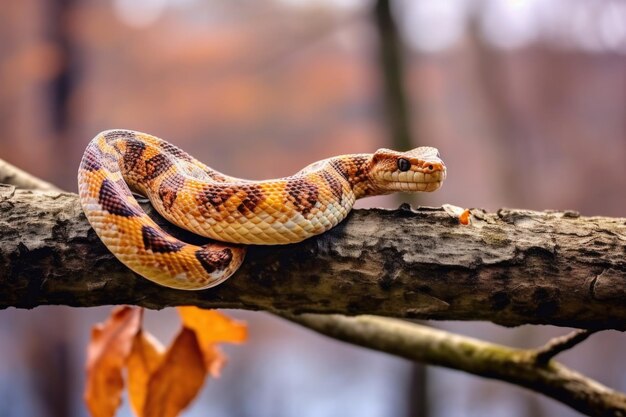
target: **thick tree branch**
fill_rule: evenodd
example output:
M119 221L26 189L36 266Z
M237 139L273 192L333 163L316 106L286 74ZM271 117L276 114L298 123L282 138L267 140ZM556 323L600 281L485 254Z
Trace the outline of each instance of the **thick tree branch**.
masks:
M477 340L395 320L364 316L351 318L335 315L314 315L308 314L297 316L282 311L278 313L295 322L332 337L373 349L384 351L410 359L444 366L491 378L499 379L535 390L590 415L607 416L626 416L626 399L623 395L584 377L551 360L553 356L585 339L594 330L582 330L562 338L557 338L541 349L522 351L483 342ZM60 242L54 235L67 236L67 213L63 203L52 208L52 213L45 211L56 204L51 202L73 198L71 194L64 195L57 193L38 196L26 193L26 200L41 198L50 200L45 204L43 217L52 214L52 219L47 219L44 224L55 223L52 228L44 232L44 236L52 235L50 246ZM17 185L23 185L24 181L32 188L48 188L49 184L20 171L12 171L18 173L7 178ZM6 209L12 213L15 203L10 200L16 196L14 187L0 186L0 212ZM18 240L18 258L25 253L36 252ZM17 224L31 225L28 214L17 218ZM13 271L20 268L13 267L7 277L16 276ZM26 241L37 241L37 233ZM566 218L576 218L575 214L566 214ZM0 295L3 281L8 282L6 278L0 280ZM595 294L596 279L594 279L592 293ZM60 255L61 265L67 257ZM404 217L410 213L404 208ZM74 297L69 291L68 300ZM619 230L616 236L623 236ZM34 280L42 284L43 280ZM80 240L80 232L76 236ZM0 240L0 248L4 247ZM111 261L103 260L104 264ZM95 291L102 287L96 286Z
M185 304L213 308L238 308L298 312L361 314L448 320L486 320L505 325L539 323L584 328L626 328L626 220L614 218L583 218L574 213L540 212L505 210L490 214L475 209L473 226L460 226L456 219L439 209L355 210L346 221L328 233L295 245L251 248L242 269L226 283L216 288L198 292L175 291L155 285L135 275L116 260L101 243L85 219L75 194L26 191L3 185L0 192L0 307L12 306L26 308L44 304L87 306L111 304L133 304L153 308ZM183 234L189 240L198 242L198 238Z
M555 361L551 361L540 365L536 364L534 351L516 349L442 331L393 319L369 316L347 317L336 315L324 315L306 314L287 318L325 335L369 348L393 354L407 359L450 368L489 378L497 379L522 386L550 397L588 415L597 416L626 416L626 395L613 390L574 371Z

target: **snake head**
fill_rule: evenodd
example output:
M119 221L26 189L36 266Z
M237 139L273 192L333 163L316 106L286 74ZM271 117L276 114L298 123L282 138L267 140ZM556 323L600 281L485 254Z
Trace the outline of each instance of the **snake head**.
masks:
M379 193L386 193L398 191L411 192L422 191L431 192L439 189L446 176L446 168L436 148L430 147L419 147L406 152L399 152L387 149L380 149L373 154L371 167L369 175L373 186Z

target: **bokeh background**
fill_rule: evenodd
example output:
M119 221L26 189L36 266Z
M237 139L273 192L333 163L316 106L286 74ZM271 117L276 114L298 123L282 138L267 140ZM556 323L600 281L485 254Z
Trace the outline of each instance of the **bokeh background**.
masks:
M573 209L585 215L626 216L626 2L622 0L140 0L6 0L0 3L0 157L68 190L76 191L76 170L84 147L97 132L113 127L146 131L173 142L213 167L233 175L255 179L289 175L313 161L341 153L370 152L379 147L406 148L423 144L439 147L450 172L443 190L411 199L412 203L486 208ZM330 340L266 314L232 311L232 315L249 322L251 336L248 344L227 349L231 360L220 380L211 380L185 416L357 416L361 417L536 416L575 416L567 407L512 386L438 368L427 367ZM80 309L41 307L31 311L0 310L0 417L40 416L45 417L87 416L82 400L84 353L91 325L107 316L109 308ZM567 364L613 388L626 391L626 335L604 331L559 358ZM453 331L519 347L535 347L568 330L536 325L507 329L484 323L431 323ZM164 341L171 339L178 321L173 310L148 313L146 326ZM359 206L395 207L412 196L360 200ZM130 415L126 404L119 415Z

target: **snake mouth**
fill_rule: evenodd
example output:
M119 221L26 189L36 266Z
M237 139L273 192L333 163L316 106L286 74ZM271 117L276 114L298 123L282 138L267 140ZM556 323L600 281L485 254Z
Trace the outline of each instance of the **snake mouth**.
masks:
M384 188L395 191L404 191L413 192L417 191L424 192L430 192L435 191L441 187L446 177L446 171L444 170L427 173L418 171L394 172L388 172L383 176Z

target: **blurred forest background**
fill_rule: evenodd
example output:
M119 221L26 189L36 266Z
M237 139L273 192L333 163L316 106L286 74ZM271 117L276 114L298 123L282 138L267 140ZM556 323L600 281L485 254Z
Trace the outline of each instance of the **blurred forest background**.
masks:
M379 147L405 148L428 144L439 148L450 171L442 190L412 200L420 204L489 208L574 209L585 215L626 216L626 2L622 0L254 0L6 0L0 3L0 157L67 190L76 191L76 172L83 149L96 132L113 127L146 131L171 141L218 170L241 177L257 179L289 175L313 161L341 153L371 152ZM433 367L422 368L399 359L328 340L266 314L232 311L231 315L249 321L251 336L248 344L227 349L231 360L220 380L211 380L185 416L286 417L290 416L431 417L500 415L505 416L575 416L575 411L515 387ZM84 353L91 325L107 316L108 308L41 307L31 311L0 311L0 417L40 416L45 417L87 416L82 402ZM561 357L565 363L613 388L626 391L626 338L622 333L603 332ZM484 323L432 323L446 329L520 347L536 346L568 330L535 326L507 329ZM172 311L148 313L147 327L167 342L175 330L178 320ZM398 197L363 200L358 205L397 207ZM120 415L131 415L126 404Z

